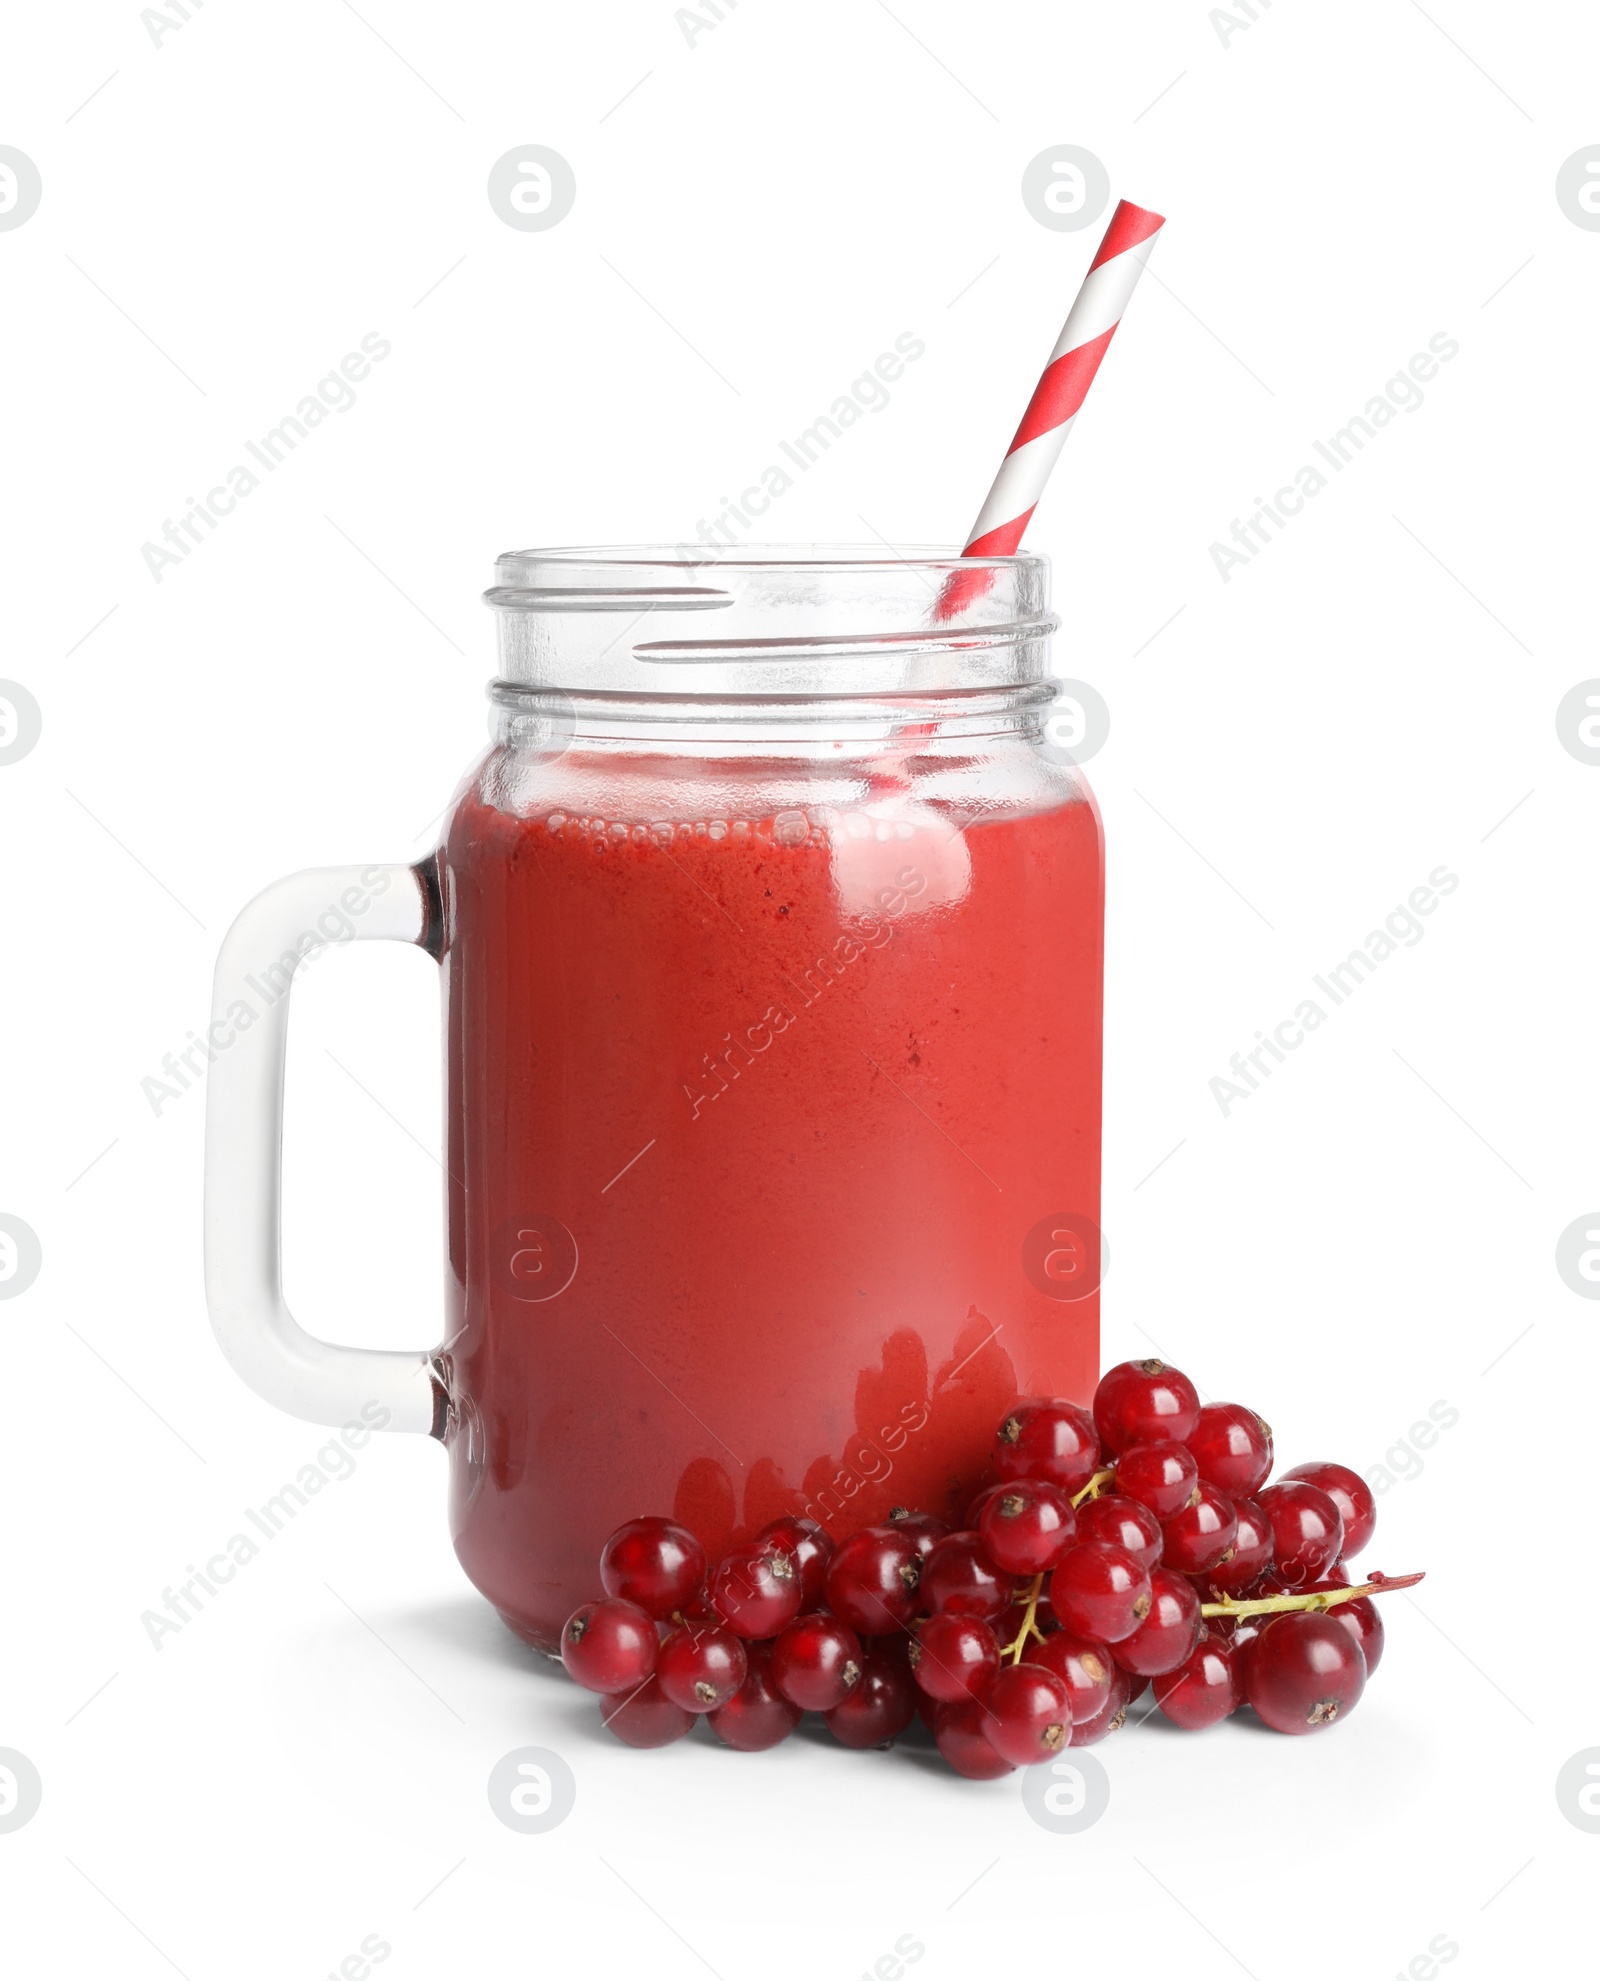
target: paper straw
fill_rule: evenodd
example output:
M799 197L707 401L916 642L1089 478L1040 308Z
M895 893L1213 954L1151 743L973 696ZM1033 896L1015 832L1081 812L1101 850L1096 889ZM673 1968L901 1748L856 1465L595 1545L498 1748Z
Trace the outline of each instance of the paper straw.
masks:
M1165 219L1124 200L1118 205L993 484L968 537L963 554L974 558L1015 553Z

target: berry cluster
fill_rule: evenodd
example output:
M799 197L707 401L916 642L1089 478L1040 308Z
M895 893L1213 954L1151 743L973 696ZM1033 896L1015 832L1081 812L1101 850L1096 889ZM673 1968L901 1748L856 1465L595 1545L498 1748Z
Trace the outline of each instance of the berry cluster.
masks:
M1021 1400L999 1425L989 1473L959 1528L907 1508L837 1544L813 1520L785 1516L712 1566L694 1535L666 1518L637 1518L614 1533L600 1555L605 1599L580 1607L563 1629L562 1659L571 1677L603 1696L602 1723L631 1746L659 1747L685 1735L702 1714L725 1744L749 1752L776 1745L812 1710L846 1747L885 1747L919 1714L958 1773L990 1779L1117 1731L1131 1702L1153 1683L1156 1706L1180 1728L1205 1729L1247 1703L1264 1723L1287 1734L1315 1731L1352 1710L1383 1650L1383 1626L1371 1596L1421 1579L1376 1577L1352 1587L1345 1564L1369 1542L1376 1517L1372 1494L1356 1472L1332 1462L1297 1467L1271 1486L1272 1432L1256 1414L1232 1403L1202 1406L1190 1380L1152 1359L1119 1365L1100 1380L1091 1411L1059 1398Z

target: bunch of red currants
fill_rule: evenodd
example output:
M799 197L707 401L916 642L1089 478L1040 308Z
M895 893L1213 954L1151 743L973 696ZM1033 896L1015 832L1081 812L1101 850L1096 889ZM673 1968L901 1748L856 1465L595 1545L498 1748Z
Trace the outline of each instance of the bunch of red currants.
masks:
M1128 1705L1153 1683L1156 1706L1180 1728L1205 1729L1247 1703L1264 1723L1287 1734L1316 1731L1352 1710L1382 1652L1383 1626L1371 1596L1420 1579L1377 1577L1353 1587L1344 1564L1369 1542L1376 1517L1372 1494L1358 1474L1334 1462L1299 1466L1270 1487L1272 1432L1254 1412L1232 1403L1202 1406L1189 1378L1157 1360L1122 1363L1101 1378L1091 1411L1060 1398L1021 1400L998 1427L990 1473L956 1532L932 1515L903 1508L836 1545L817 1522L785 1516L711 1566L697 1538L666 1518L634 1519L607 1540L599 1565L606 1598L578 1609L562 1631L562 1660L573 1679L603 1696L602 1722L627 1744L652 1748L684 1736L702 1714L725 1744L749 1752L776 1745L812 1710L846 1747L884 1747L920 1715L955 1770L982 1780L1098 1740L1123 1725Z

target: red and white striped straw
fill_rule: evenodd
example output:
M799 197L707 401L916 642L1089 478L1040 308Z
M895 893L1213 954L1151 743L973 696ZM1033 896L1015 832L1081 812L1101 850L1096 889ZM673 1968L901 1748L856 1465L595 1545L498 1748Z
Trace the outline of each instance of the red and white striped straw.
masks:
M973 557L1011 555L1016 551L1165 219L1123 200L1118 205L987 498L970 532L962 555Z

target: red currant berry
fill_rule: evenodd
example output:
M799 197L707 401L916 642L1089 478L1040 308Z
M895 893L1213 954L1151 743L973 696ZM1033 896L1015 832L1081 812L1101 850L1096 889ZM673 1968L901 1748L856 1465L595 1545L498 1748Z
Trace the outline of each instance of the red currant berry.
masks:
M1243 1676L1245 1697L1260 1719L1279 1732L1295 1734L1317 1731L1350 1712L1360 1699L1367 1675L1363 1652L1354 1635L1330 1614L1301 1611L1276 1615L1260 1632L1245 1652Z
M583 1605L568 1620L562 1632L561 1659L569 1675L584 1688L602 1694L627 1693L651 1676L656 1666L658 1641L654 1620L635 1604L615 1598Z
M1161 1560L1162 1538L1160 1522L1146 1506L1117 1494L1106 1494L1089 1501L1077 1509L1077 1535L1080 1542L1106 1542L1123 1548L1135 1556L1146 1570L1154 1568Z
M617 1738L634 1748L655 1748L667 1745L685 1736L695 1724L696 1714L675 1703L664 1694L656 1678L652 1676L631 1690L602 1700L600 1708L602 1725Z
M1129 1676L1119 1667L1114 1667L1107 1698L1098 1711L1083 1721L1075 1721L1071 1736L1071 1745L1078 1747L1091 1745L1119 1730L1125 1722L1129 1700Z
M1248 1595L1265 1577L1272 1561L1272 1530L1269 1520L1257 1502L1247 1499L1235 1503L1237 1523L1231 1554L1196 1577L1204 1601L1212 1600L1212 1590L1233 1597Z
M653 1616L665 1617L688 1608L699 1594L706 1575L707 1561L703 1546L686 1528L661 1517L644 1517L627 1522L607 1539L600 1557L600 1578L607 1595L633 1602Z
M729 1552L712 1571L706 1586L710 1608L736 1635L746 1639L772 1639L798 1614L802 1598L801 1576L791 1556L771 1543L753 1542Z
M1136 1443L1169 1438L1185 1443L1198 1422L1200 1404L1193 1384L1180 1372L1155 1359L1120 1364L1102 1376L1094 1398L1094 1418L1103 1454L1113 1458Z
M886 1747L902 1733L916 1715L917 1691L903 1663L871 1650L865 1655L860 1681L840 1704L824 1715L825 1723L839 1743L857 1749Z
M1198 1640L1202 1623L1200 1599L1180 1573L1166 1567L1159 1567L1151 1573L1151 1602L1149 1612L1135 1630L1113 1647L1116 1661L1132 1674L1151 1678L1176 1669L1188 1660Z
M1109 1647L1093 1638L1065 1628L1051 1635L1044 1644L1030 1647L1029 1661L1055 1673L1067 1684L1074 1727L1095 1717L1105 1705L1115 1682L1116 1667Z
M1154 1679L1154 1690L1161 1712L1177 1726L1190 1730L1206 1729L1229 1716L1242 1701L1242 1686L1234 1665L1236 1654L1231 1640L1204 1629L1193 1652L1183 1665Z
M730 1631L711 1624L695 1623L674 1628L660 1643L656 1663L656 1677L667 1700L693 1713L710 1713L721 1707L739 1690L747 1674L747 1656L744 1643Z
M1339 1509L1345 1531L1342 1552L1345 1559L1353 1558L1366 1547L1372 1536L1376 1521L1375 1499L1368 1485L1358 1473L1336 1462L1322 1461L1296 1466L1283 1475L1283 1480L1309 1483L1327 1493Z
M1369 1597L1358 1597L1338 1605L1327 1613L1344 1626L1356 1640L1362 1650L1367 1678L1375 1671L1383 1652L1385 1632L1379 1609Z
M772 1646L770 1664L773 1683L784 1697L803 1710L826 1712L839 1705L860 1680L864 1654L855 1630L826 1613L814 1613L797 1618L781 1632Z
M756 1537L758 1542L771 1544L790 1556L799 1572L802 1590L801 1605L803 1612L819 1607L823 1599L827 1566L834 1548L833 1540L818 1522L800 1516L788 1515L769 1523Z
M919 1606L919 1590L923 1561L914 1536L887 1525L868 1528L841 1543L830 1560L826 1585L826 1600L833 1613L857 1630L874 1636L909 1626Z
M1000 1649L994 1632L982 1619L944 1611L925 1620L909 1646L909 1663L916 1683L929 1697L942 1703L954 1703L969 1697L983 1697L1000 1667Z
M1301 1588L1323 1577L1343 1551L1343 1521L1336 1502L1321 1487L1302 1481L1285 1481L1270 1486L1259 1495L1259 1503L1273 1530L1273 1574L1289 1588Z
M1000 1426L991 1460L1002 1481L1030 1478L1046 1479L1071 1495L1084 1487L1099 1466L1100 1444L1090 1412L1062 1398L1036 1398L1019 1401Z
M1103 1643L1116 1644L1129 1637L1151 1610L1151 1574L1131 1552L1108 1542L1081 1543L1070 1550L1050 1579L1050 1599L1057 1618L1066 1627Z
M1013 1764L1002 1757L986 1736L987 1709L984 1703L974 1699L961 1703L934 1707L932 1728L938 1749L948 1763L960 1774L970 1779L985 1780L996 1779L1013 1771Z
M920 1580L921 1605L934 1613L953 1612L990 1620L1000 1615L1010 1606L1015 1577L1002 1574L989 1558L976 1531L958 1531L937 1544L924 1565Z
M1149 1690L1152 1682L1148 1675L1124 1672L1127 1685L1127 1702L1130 1707Z
M1197 1465L1188 1448L1172 1439L1161 1439L1128 1447L1116 1461L1116 1484L1119 1494L1144 1505L1162 1522L1171 1518L1187 1504L1199 1480Z
M1253 1496L1270 1475L1274 1457L1271 1428L1253 1412L1235 1403L1206 1405L1200 1412L1197 1425L1186 1441L1195 1458L1200 1477L1235 1499Z
M897 1507L890 1510L885 1523L913 1537L921 1555L926 1559L935 1545L952 1531L949 1523L931 1514Z
M987 1698L983 1727L993 1749L1007 1761L1018 1766L1046 1761L1069 1745L1072 1726L1071 1700L1067 1684L1058 1674L1030 1662L1006 1666L997 1676Z
M959 1531L978 1531L983 1511L990 1501L1002 1492L1007 1482L1003 1481L982 1486L970 1502L962 1519Z
M1201 1575L1223 1562L1235 1544L1238 1522L1234 1503L1216 1488L1204 1482L1196 1487L1192 1501L1163 1525L1163 1563L1182 1574Z
M765 1750L787 1738L802 1717L801 1709L782 1696L773 1681L767 1647L753 1644L747 1647L748 1669L744 1684L726 1704L708 1716L711 1727L724 1744L739 1751L752 1752Z
M1045 1480L1027 1479L1009 1483L1003 1492L990 1499L981 1516L979 1534L985 1550L998 1569L1020 1577L1046 1573L1057 1565L1075 1539L1075 1517L1069 1495Z

